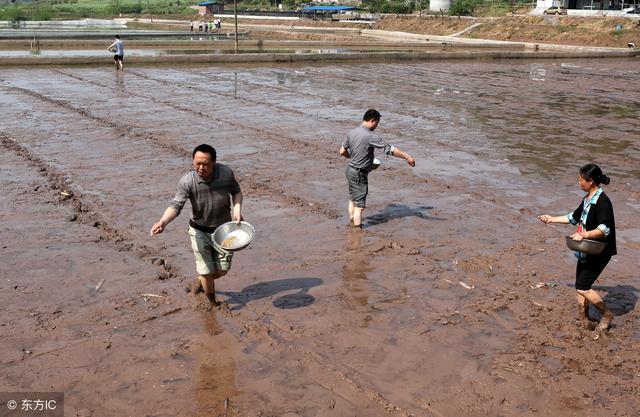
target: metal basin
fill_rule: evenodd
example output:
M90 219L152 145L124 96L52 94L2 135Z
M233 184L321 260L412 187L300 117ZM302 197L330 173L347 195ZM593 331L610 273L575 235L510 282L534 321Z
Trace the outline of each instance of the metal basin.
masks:
M255 230L253 226L246 222L242 221L239 225L232 221L223 224L216 228L212 236L214 243L224 249L230 251L237 251L246 248L254 238L255 234Z
M376 158L373 159L373 164L371 169L374 170L378 168L381 165L382 161Z
M588 254L595 255L600 254L604 249L607 243L588 239L584 239L580 242L573 240L570 236L566 236L566 241L568 248L572 250L582 252Z

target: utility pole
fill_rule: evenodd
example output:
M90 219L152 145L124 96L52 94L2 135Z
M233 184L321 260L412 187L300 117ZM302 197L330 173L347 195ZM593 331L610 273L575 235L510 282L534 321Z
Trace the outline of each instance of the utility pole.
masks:
M234 11L235 31L235 54L238 54L238 26L237 7L237 0L234 0Z
M147 1L149 12L150 20L152 24L153 22L153 18L151 10L151 8L149 0L147 0Z

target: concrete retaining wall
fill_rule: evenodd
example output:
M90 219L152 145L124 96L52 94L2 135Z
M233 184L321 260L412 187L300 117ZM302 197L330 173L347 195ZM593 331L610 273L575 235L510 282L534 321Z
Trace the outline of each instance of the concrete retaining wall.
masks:
M13 28L16 26L21 29L37 29L48 28L57 29L80 28L86 28L90 27L111 29L112 28L126 28L126 23L108 19L82 19L80 20L50 21L21 21L17 23L6 21L0 21L0 28Z
M558 59L581 58L615 58L640 56L640 50L619 50L615 51L564 52L560 51L525 51L459 52L387 52L328 54L299 54L277 53L226 55L182 55L135 57L125 57L125 66L133 64L165 64L188 63L209 63L214 64L237 63L266 63L350 61L399 61L416 60L491 59ZM112 65L112 58L107 57L103 58L81 57L72 58L64 57L34 57L12 57L0 58L0 66L60 65Z

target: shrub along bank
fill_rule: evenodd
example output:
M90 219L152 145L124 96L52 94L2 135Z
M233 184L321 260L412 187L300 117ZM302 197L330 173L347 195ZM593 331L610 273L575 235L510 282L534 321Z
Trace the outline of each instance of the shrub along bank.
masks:
M49 1L37 1L25 3L17 3L6 2L0 5L0 20L16 21L31 20L39 21L86 18L107 18L122 15L139 15L192 14L196 12L189 7L193 5L198 1L181 0L54 0Z

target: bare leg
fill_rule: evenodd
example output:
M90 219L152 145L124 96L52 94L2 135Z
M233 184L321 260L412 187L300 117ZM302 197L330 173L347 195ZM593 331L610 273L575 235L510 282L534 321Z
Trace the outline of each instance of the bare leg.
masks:
M349 200L348 207L349 218L350 224L351 225L353 224L354 210L355 206L353 202L354 201Z
M600 331L608 329L614 316L612 312L608 308L598 293L595 290L591 289L586 291L582 290L577 290L578 294L583 297L589 302L593 304L600 312L602 317L596 329Z
M589 320L588 310L591 303L585 297L578 293L577 298L579 306L578 315L579 313L579 320L583 322L584 324L588 324Z
M205 275L200 275L198 278L200 281L205 294L211 303L212 304L216 305L218 304L215 298L215 279L219 278L226 275L227 271L217 271L213 273Z
M595 290L592 289L588 290L577 290L578 295L584 298L591 303L595 305L603 301L599 294L595 291Z
M364 208L354 207L353 218L353 225L356 227L360 227L362 222L362 215Z

